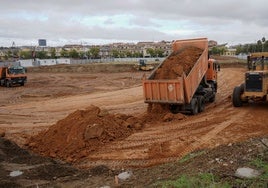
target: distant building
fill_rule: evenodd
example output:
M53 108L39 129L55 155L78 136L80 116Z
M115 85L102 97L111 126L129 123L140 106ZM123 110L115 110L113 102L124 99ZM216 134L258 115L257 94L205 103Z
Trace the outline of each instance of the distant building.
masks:
M38 41L38 45L43 47L47 46L46 39L39 39Z
M235 56L236 54L236 49L227 49L224 53L223 55L228 56Z

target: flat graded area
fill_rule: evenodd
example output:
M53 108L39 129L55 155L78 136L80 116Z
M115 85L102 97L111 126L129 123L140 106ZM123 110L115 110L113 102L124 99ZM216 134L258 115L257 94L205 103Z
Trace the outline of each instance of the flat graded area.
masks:
M16 87L10 88L0 87L0 129L5 132L5 138L12 140L24 148L32 148L39 154L70 162L76 167L89 169L104 165L104 166L112 169L145 168L169 162L173 162L192 152L203 149L212 148L268 135L268 124L267 120L268 110L268 104L251 104L238 108L232 107L231 96L234 86L242 84L246 68L222 68L218 75L218 91L215 102L207 105L205 111L195 116L187 116L180 114L175 115L168 113L147 114L147 106L143 101L141 82L144 72L129 71L117 73L107 72L103 73L85 72L62 73L42 72L28 72L28 83L23 87ZM29 142L29 137L36 137L39 133L45 135L43 131L47 131L69 118L78 116L83 120L83 113L88 117L87 110L92 108L91 104L98 108L103 114L97 117L108 117L107 121L111 118L117 117L116 121L122 121L127 128L134 128L126 134L112 134L116 129L122 131L119 126L111 132L107 131L113 139L102 138L99 145L90 150L90 142L78 146L82 149L83 155L69 155L55 150L48 153L40 151L34 142ZM90 125L99 124L102 120L94 118L95 122L90 122ZM98 134L94 136L89 135L89 139L99 139ZM84 134L77 132L71 132L75 134ZM57 144L50 144L52 148ZM111 126L116 124L111 122ZM134 125L139 122L139 126ZM128 120L131 116L132 120ZM57 136L53 140L57 140ZM97 183L93 185L101 185Z

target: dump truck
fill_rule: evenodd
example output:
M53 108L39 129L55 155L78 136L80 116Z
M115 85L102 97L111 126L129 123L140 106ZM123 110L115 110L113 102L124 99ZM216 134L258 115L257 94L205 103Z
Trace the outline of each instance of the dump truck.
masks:
M148 78L144 77L142 82L143 88L144 102L149 104L150 106L154 104L168 105L169 109L174 113L179 113L177 112L196 114L205 110L205 102L214 102L217 90L217 73L219 70L219 64L214 60L208 58L208 42L207 38L196 38L198 39L177 40L173 42L172 46L173 52L150 74ZM168 65L165 69L165 65Z
M27 81L26 69L24 67L20 66L12 66L10 67L0 67L0 85L8 87L12 87L14 85L19 85L24 86L24 85Z
M250 54L247 58L248 71L245 74L245 82L240 85L235 87L233 91L232 98L232 102L234 107L239 107L243 106L243 104L250 102L264 102L268 101L268 52L261 52L257 53L254 53Z

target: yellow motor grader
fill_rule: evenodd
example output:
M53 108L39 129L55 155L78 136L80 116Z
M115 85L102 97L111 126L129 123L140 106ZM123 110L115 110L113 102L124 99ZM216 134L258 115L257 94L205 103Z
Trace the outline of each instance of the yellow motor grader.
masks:
M243 103L247 103L250 101L255 102L264 101L268 101L268 52L261 52L257 53L252 53L252 54L248 56L247 60L248 66L248 70L245 74L245 82L240 85L241 86L236 86L233 91L232 100L233 106L238 107L242 107Z

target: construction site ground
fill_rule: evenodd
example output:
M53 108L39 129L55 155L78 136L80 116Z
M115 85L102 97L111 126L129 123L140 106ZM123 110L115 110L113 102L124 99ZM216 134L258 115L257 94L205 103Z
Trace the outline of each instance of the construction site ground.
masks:
M234 86L242 84L246 70L245 66L229 66L221 69L218 75L218 91L215 102L207 104L205 111L195 116L180 114L163 113L158 111L147 114L147 104L143 103L142 79L144 75L148 76L150 72L135 71L126 66L125 70L121 67L119 72L101 65L103 69L86 69L78 64L71 72L67 65L43 70L28 69L28 82L22 87L14 87L10 88L0 87L0 129L3 136L0 140L0 187L54 186L71 187L98 187L107 186L138 187L151 186L158 181L177 178L183 173L190 174L197 172L213 172L224 178L232 179L236 168L246 165L251 160L261 154L267 154L267 148L263 148L268 132L268 104L247 104L240 108L233 108L231 101L231 96ZM71 114L85 111L93 106L115 118L119 114L134 118L139 122L139 126L125 134L122 132L118 138L113 133L113 138L94 146L94 150L88 150L82 155L77 150L77 155L68 156L42 152L35 143L31 145L29 139L43 132L48 130L60 120L65 120ZM130 170L133 174L131 178L116 185L115 177L118 173ZM184 163L179 162L184 156L204 151L198 156ZM18 169L24 173L16 177L10 177L9 173ZM56 143L57 138L47 137L43 140L53 139ZM114 131L121 129L117 127Z

